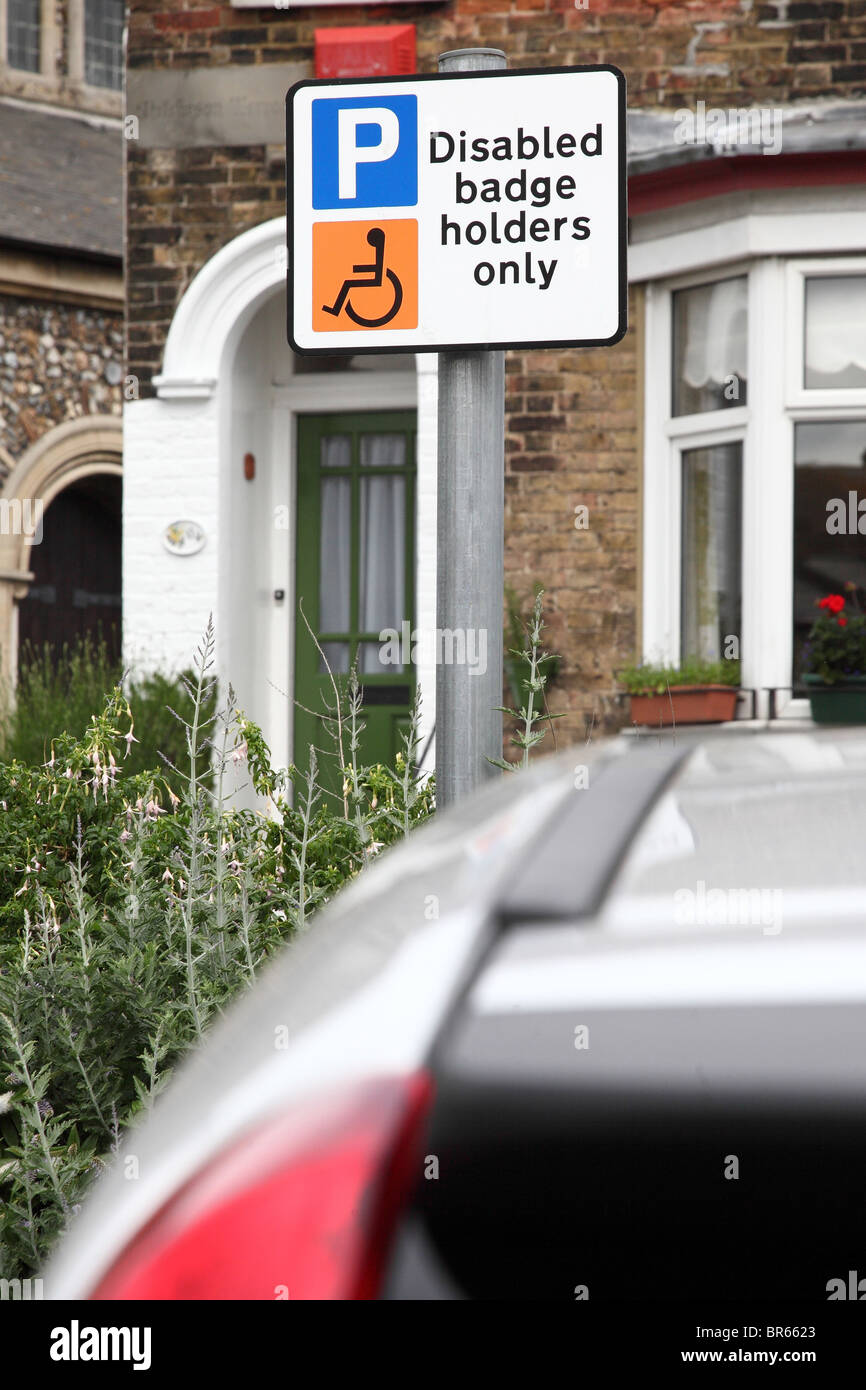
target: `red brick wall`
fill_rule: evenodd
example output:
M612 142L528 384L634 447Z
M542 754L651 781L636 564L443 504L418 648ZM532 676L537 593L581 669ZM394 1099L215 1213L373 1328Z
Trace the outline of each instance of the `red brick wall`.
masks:
M590 9L576 9L573 0L459 0L454 3L281 11L241 10L187 0L132 0L128 64L143 68L312 61L314 29L332 25L413 22L417 25L419 71L434 71L438 53L456 46L501 46L512 68L612 61L626 72L630 105L648 108L693 106L698 98L717 105L783 104L805 98L860 95L866 86L866 0L801 3L796 0L682 0L589 0ZM524 597L538 580L547 588L551 647L565 657L550 703L568 716L558 724L560 740L582 736L588 718L600 727L617 721L614 672L634 655L638 544L637 357L634 318L627 336L616 348L583 352L510 354L507 362L506 563L510 583ZM144 151L130 143L128 167L129 369L140 377L143 396L161 361L165 335L180 296L204 261L232 236L284 210L284 150L280 147ZM574 507L582 503L591 509L588 531L574 529Z

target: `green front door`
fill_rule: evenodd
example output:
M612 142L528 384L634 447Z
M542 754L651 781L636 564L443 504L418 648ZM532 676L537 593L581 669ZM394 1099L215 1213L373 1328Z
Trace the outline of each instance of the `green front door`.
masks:
M297 518L294 763L306 771L311 743L317 748L320 785L339 795L342 781L333 741L320 714L333 700L332 680L300 613L301 605L336 681L345 689L351 667L356 665L364 699L360 763L394 763L414 695L414 672L409 661L400 661L408 644L386 646L385 630L408 631L414 625L415 411L301 416L298 421ZM344 757L349 758L348 736L344 736Z

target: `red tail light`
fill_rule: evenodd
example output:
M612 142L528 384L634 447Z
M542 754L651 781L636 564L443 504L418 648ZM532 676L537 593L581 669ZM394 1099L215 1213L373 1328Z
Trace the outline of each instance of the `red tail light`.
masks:
M195 1177L164 1207L116 1262L92 1295L95 1299L191 1300L370 1299L378 1292L391 1236L402 1205L420 1172L420 1141L432 1094L430 1078L423 1075L374 1082L302 1107L242 1139Z

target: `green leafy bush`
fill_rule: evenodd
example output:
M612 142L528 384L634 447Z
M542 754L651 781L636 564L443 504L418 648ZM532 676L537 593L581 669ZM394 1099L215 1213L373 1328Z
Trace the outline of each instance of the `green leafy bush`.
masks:
M124 765L127 774L164 769L166 760L177 765L186 755L183 728L173 711L189 716L189 685L193 675L191 669L172 677L158 672L123 681L124 672L120 661L111 658L106 642L87 635L58 649L48 643L40 647L26 646L20 655L17 686L14 696L6 690L0 718L0 748L3 760L35 765L51 759L51 739L62 731L83 737L93 714L122 681L135 711L135 740L126 748ZM199 770L204 778L210 774L206 750L202 750ZM204 713L207 718L215 712L215 690Z
M179 720L187 757L170 768L129 771L136 706L117 686L80 736L59 733L45 762L0 764L0 1278L24 1277L38 1268L132 1118L153 1099L181 1055L200 1042L207 1027L283 942L308 926L311 914L385 847L400 838L432 811L433 786L416 776L417 710L396 767L361 767L359 705L347 708L344 806L334 812L317 785L315 755L307 774L273 769L262 733L238 708L231 688L218 708L212 669L214 639L209 627L187 687L188 713ZM243 769L275 815L234 808L226 791L226 773ZM213 765L211 786L201 772L206 760Z
M740 661L726 659L712 661L689 657L676 667L643 663L626 667L617 673L617 679L629 694L663 694L669 688L680 686L706 686L715 685L740 686Z

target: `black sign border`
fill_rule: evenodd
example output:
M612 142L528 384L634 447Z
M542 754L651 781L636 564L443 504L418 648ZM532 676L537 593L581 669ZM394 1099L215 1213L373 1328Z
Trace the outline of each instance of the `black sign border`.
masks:
M286 97L286 188L287 210L287 337L289 345L296 354L307 357L326 357L383 354L535 349L557 349L613 346L625 336L628 326L627 244L628 240L627 186L626 81L624 73L611 63L542 68L485 70L468 72L416 74L377 78L302 79L290 88ZM310 348L299 345L293 336L294 314L293 254L294 232L294 178L290 163L294 152L294 97L303 88L370 86L412 84L428 81L453 81L603 72L611 72L617 78L619 131L618 148L619 165L618 188L618 280L619 305L618 328L612 337L601 339L529 340L405 346L382 345L366 341L355 347L333 346Z

